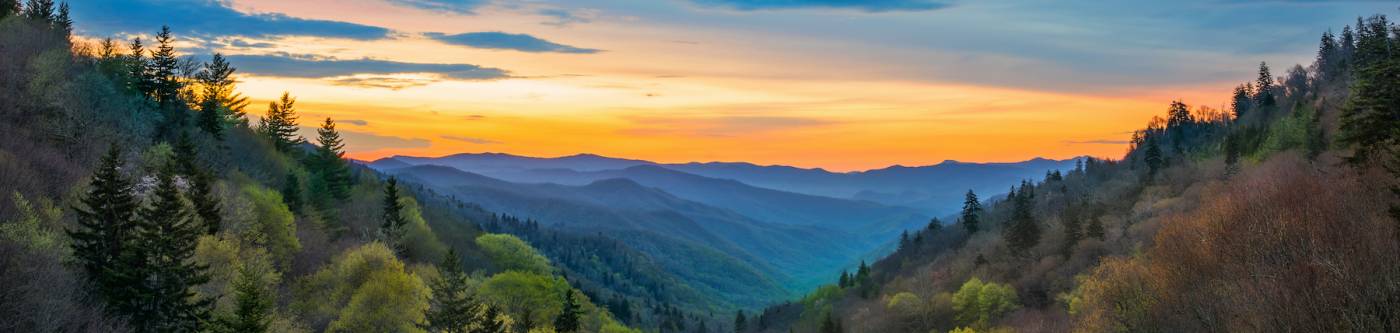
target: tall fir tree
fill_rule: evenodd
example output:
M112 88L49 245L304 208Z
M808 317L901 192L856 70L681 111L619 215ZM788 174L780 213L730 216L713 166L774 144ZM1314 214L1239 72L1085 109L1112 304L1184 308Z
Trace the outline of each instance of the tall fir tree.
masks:
M1234 90L1231 105L1235 119L1241 119L1252 110L1254 104L1253 97L1254 93L1252 83L1248 83L1237 86Z
M128 310L129 323L137 332L194 332L204 329L210 318L212 299L198 297L193 288L208 282L207 267L193 261L198 238L205 231L193 218L170 171L160 172L150 205L139 210L139 223L134 238L137 245L130 253L139 257L144 264L138 271L140 279L138 284L130 287L135 291Z
M1398 164L1392 168L1400 168L1400 161L1387 159L1400 149L1400 107L1400 38L1390 42L1386 33L1390 26L1383 16L1371 18L1359 32L1357 52L1358 56L1354 71L1354 82L1351 87L1351 95L1343 109L1339 141L1355 148L1353 155L1347 159L1354 164L1360 165L1375 161L1387 164Z
M406 219L402 216L403 204L401 201L398 186L398 180L394 177L389 177L385 183L382 210L382 216L381 233L386 243L393 245L396 249L399 245L399 241Z
M140 37L134 38L129 46L131 53L128 57L126 63L126 72L129 79L128 84L128 89L148 99L152 98L154 86L152 76L149 71L148 60L146 56L147 52Z
M199 98L200 115L198 121L199 127L217 138L221 139L225 128L231 124L246 125L246 115L244 110L248 103L248 99L235 91L236 80L233 76L236 70L222 54L215 53L196 77L202 89Z
M269 140L278 151L285 152L291 152L301 142L296 133L298 129L295 105L295 99L290 97L289 93L284 92L280 99L269 104L269 108L258 129L261 134Z
M232 314L221 320L222 329L229 333L258 333L269 332L274 302L272 291L269 287L264 285L260 272L245 265L237 270L237 274L231 284L234 300L234 310Z
M52 22L55 16L55 5L53 0L28 0L25 5L23 12L28 19L46 23Z
M81 206L73 208L76 213L77 228L65 231L71 240L73 257L81 268L89 284L109 303L118 303L118 294L126 283L125 276L131 276L121 271L129 268L122 265L123 256L128 250L129 240L135 229L134 214L140 204L132 193L132 184L123 174L119 148L114 144L103 157L93 176L85 196L80 199Z
M1072 255L1075 247L1083 237L1083 228L1078 206L1069 206L1062 213L1060 221L1062 225L1063 236L1061 249L1061 255L1067 258Z
M1259 75L1255 83L1255 90L1254 102L1260 109L1266 112L1271 112L1277 103L1274 91L1274 79L1266 62L1261 62L1259 68Z
M73 26L73 22L70 15L70 9L68 4L66 1L59 4L57 13L56 13L52 24L54 30L66 38L71 37Z
M965 200L963 206L960 219L963 226L969 234L976 233L980 227L980 216L983 209L982 208L977 196L972 190L968 190L965 196Z
M344 144L336 128L336 123L330 118L326 118L326 120L318 130L317 147L313 159L317 174L321 179L329 196L336 200L344 200L349 197L350 179L349 169L344 160Z
M565 291L560 313L556 318L554 322L555 331L560 333L575 332L580 329L580 316L582 311L574 295L575 291L571 288Z
M747 319L743 311L739 310L736 314L734 325L734 332L739 333L746 332L748 328L747 325Z
M194 146L192 138L183 130L178 137L173 150L174 154L173 167L176 173L187 181L189 185L186 195L192 205L201 225L205 228L207 234L214 234L218 232L222 223L220 203L212 188L215 180L208 170L200 166L197 157L197 150Z
M476 333L478 328L490 325L485 322L493 318L486 318L483 304L476 301L468 284L469 277L463 270L460 258L453 248L449 250L442 262L438 264L439 276L431 282L431 289L432 293L429 310L425 314L425 323L420 327L430 332L453 333Z
M175 40L168 26L163 26L156 36L157 47L152 53L148 72L151 76L153 97L157 104L164 118L158 134L165 139L171 139L188 125L188 114L187 109L180 97L182 83L177 75L179 60L174 47Z
M1143 144L1145 146L1144 161L1148 168L1148 172L1147 176L1149 181L1153 180L1164 164L1164 158L1156 139L1156 135L1148 135Z
M290 211L296 214L301 214L304 201L303 191L301 183L298 176L293 172L289 172L285 178L283 185L280 191L284 202Z
M1012 218L1004 232L1003 236L1012 253L1023 254L1031 248L1037 245L1040 239L1041 230L1033 215L1032 209L1034 194L1034 189L1024 182L1020 188L1011 199L1013 204Z

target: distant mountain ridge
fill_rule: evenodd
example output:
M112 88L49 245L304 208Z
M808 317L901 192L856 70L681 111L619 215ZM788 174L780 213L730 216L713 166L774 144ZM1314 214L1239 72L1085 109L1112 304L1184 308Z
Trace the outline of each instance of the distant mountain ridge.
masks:
M1023 179L1042 178L1048 171L1072 169L1083 157L1060 160L1037 158L1019 162L974 163L949 160L926 166L910 166L896 165L884 168L849 172L834 172L819 168L803 168L781 165L760 165L744 162L695 162L670 164L632 159L614 158L591 154L582 154L551 158L531 157L499 153L465 153L438 157L393 156L367 163L375 169L390 169L412 165L432 164L447 166L504 180L522 183L553 183L579 185L599 179L597 175L588 173L611 172L641 166L653 166L711 178L734 180L752 186L801 194L868 201L890 206L908 207L927 215L939 216L948 214L960 207L963 194L969 189L986 198L1003 192Z

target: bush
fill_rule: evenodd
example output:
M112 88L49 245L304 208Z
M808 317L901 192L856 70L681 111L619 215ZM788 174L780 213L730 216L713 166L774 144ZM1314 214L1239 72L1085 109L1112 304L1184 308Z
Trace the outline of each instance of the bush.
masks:
M957 320L960 324L983 328L987 327L994 321L1019 307L1015 290L1008 285L989 282L985 283L974 277L965 282L953 296L953 305Z

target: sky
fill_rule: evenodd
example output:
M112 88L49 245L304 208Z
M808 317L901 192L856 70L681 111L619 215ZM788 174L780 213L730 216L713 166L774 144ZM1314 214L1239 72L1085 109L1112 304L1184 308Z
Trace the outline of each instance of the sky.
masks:
M327 117L337 120L351 157L368 160L395 155L434 156L461 153L498 152L535 156L560 156L587 153L665 162L738 161L851 171L898 165L925 165L947 160L986 162L1082 156L1121 158L1132 132L1164 112L1172 100L1222 109L1232 86L1254 79L1261 60L1281 73L1294 64L1310 64L1322 32L1338 31L1361 15L1396 14L1396 4L1388 1L1244 0L1122 1L818 0L72 0L77 33L90 38L150 36L165 23L179 38L180 52L202 60L221 52L239 69L239 90L256 102L246 110L253 116L264 114L267 102L287 92L296 98L305 134Z

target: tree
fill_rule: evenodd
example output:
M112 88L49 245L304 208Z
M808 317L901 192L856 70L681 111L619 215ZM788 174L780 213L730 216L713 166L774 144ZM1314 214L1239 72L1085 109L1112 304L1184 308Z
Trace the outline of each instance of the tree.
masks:
M123 278L132 274L121 272L131 267L123 267L120 262L127 250L128 240L134 229L133 216L139 204L131 193L132 185L121 173L120 149L116 145L112 145L95 170L86 195L80 199L81 207L74 207L77 217L77 228L65 231L70 238L74 258L83 270L88 281L109 304L118 302L117 296L127 282Z
M517 271L543 275L550 275L552 270L548 259L522 240L512 235L506 234L484 234L475 238L475 244L492 263L497 268L502 271Z
M483 305L477 301L471 293L467 275L462 269L460 258L454 250L450 250L438 267L440 276L430 283L432 291L429 310L425 315L426 324L420 326L430 332L461 333L478 332L472 329L485 325L488 319L495 319L485 317Z
M574 332L580 329L580 315L582 312L575 298L573 289L569 289L564 292L564 297L561 310L554 322L554 327L557 332Z
M501 311L500 307L489 305L485 305L483 315L484 320L480 326L475 330L469 333L504 333L509 332L509 328L503 319L504 315Z
M1012 218L1004 232L1003 237L1010 249L1014 253L1021 254L1038 244L1041 231L1033 216L1032 209L1034 190L1024 181L1020 189L1012 195L1013 207Z
M186 194L191 203L200 222L205 228L207 234L213 234L218 232L222 223L221 209L219 205L218 197L212 193L212 184L215 180L204 168L200 167L197 161L197 152L187 132L182 131L174 146L174 162L172 166L177 174L187 180L189 185Z
M153 96L164 117L164 121L158 134L167 139L183 129L188 123L188 117L186 109L179 96L182 84L176 74L179 66L179 62L173 45L175 41L168 26L162 26L161 31L156 35L157 47L152 54L148 72L152 79Z
M1317 74L1317 79L1323 82L1330 82L1338 75L1339 65L1341 62L1340 56L1342 51L1335 36L1334 36L1330 30L1321 35L1317 54L1315 58L1314 67Z
M35 21L47 23L52 22L55 15L54 0L28 0L23 11L26 17Z
M930 234L936 234L942 230L943 224L940 219L936 218L931 218L929 223L926 228Z
M1015 290L1008 285L989 282L985 283L979 279L974 277L965 282L953 296L952 301L956 320L959 324L982 328L989 326L995 320L1017 308L1017 296Z
M135 37L129 47L131 52L126 62L128 76L130 77L129 85L127 88L143 97L148 99L152 97L154 85L152 77L149 71L148 61L145 57L146 50L145 50L140 37Z
M1082 238L1082 223L1076 206L1072 206L1066 208L1063 212L1061 218L1063 237L1063 243L1061 249L1061 254L1067 258L1072 255L1074 248Z
M743 311L739 310L736 314L736 317L734 323L734 332L739 333L746 331L747 329L746 317Z
M73 22L70 16L70 10L67 2L63 2L58 6L58 11L53 20L53 27L55 31L61 32L64 38L71 37L73 25Z
M979 230L980 216L982 208L977 196L972 190L968 190L965 196L965 201L962 208L961 217L962 224L969 234L975 233Z
M297 128L297 117L295 109L295 99L290 97L289 93L284 92L279 100L270 103L266 116L262 119L258 131L271 142L278 151L285 152L292 152L296 145L302 141L296 137Z
M838 282L838 287L842 288L846 288L850 286L851 282L851 278L847 270L843 270L839 277Z
M7 17L13 15L17 15L21 13L20 0L0 0L0 18Z
M1232 107L1235 119L1242 119L1252 108L1254 104L1253 99L1253 86L1249 82L1236 87L1233 94Z
M1184 153L1187 133L1187 127L1194 122L1187 105L1178 100L1172 102L1168 112L1167 127L1171 134L1173 147L1176 154L1180 154Z
M335 123L329 116L318 130L317 147L313 160L316 172L330 197L336 200L344 200L349 197L350 177L348 168L345 164L343 158L344 143L335 128Z
M1105 239L1105 231L1101 219L1096 213L1090 220L1088 224L1085 229L1085 233L1088 237L1095 238L1101 241Z
M1272 111L1276 104L1276 98L1274 95L1274 79L1271 74L1268 66L1265 62L1261 62L1259 69L1259 76L1256 81L1256 93L1254 97L1255 104L1265 112Z
M283 186L280 192L282 196L283 202L292 213L300 213L304 202L302 193L303 191L298 176L294 173L289 172L286 177L283 183Z
M217 138L221 140L224 127L231 123L246 124L246 116L244 110L248 103L248 99L233 90L237 81L232 77L236 70L221 54L215 53L196 78L203 89L200 98L200 110L199 127Z
M382 207L382 216L381 233L385 239L397 249L397 241L402 232L406 220L402 215L403 205L400 201L397 178L391 176L386 180L384 191L384 197Z
M1354 164L1363 164L1386 156L1388 150L1393 152L1400 143L1400 117L1400 67L1400 54L1386 59L1368 61L1364 67L1358 67L1355 71L1355 81L1351 87L1351 97L1343 108L1340 141L1356 148L1353 155L1347 159Z
M1161 150L1156 140L1156 135L1148 135L1144 143L1145 147L1144 160L1148 168L1148 180L1151 181L1162 167L1164 163L1164 161Z
M159 173L151 204L138 211L139 221L133 242L138 245L129 254L137 257L140 264L136 270L139 277L135 285L124 287L133 289L134 298L129 300L124 309L128 316L131 326L137 331L198 331L208 323L212 299L198 297L192 288L209 281L207 267L193 261L198 238L204 231L193 218L170 172Z
M827 311L827 313L819 328L819 333L842 333L843 331L839 320L835 319L831 311Z
M267 286L262 285L263 281L260 273L246 265L238 269L238 274L232 284L235 308L232 316L223 320L223 326L228 332L249 333L268 332L274 303Z

